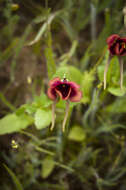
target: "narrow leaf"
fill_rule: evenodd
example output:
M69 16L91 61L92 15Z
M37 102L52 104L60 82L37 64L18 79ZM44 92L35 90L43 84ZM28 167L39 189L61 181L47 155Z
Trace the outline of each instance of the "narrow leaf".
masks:
M23 190L23 188L19 180L12 170L9 168L4 164L3 164L5 168L8 172L12 179L15 185L17 190Z

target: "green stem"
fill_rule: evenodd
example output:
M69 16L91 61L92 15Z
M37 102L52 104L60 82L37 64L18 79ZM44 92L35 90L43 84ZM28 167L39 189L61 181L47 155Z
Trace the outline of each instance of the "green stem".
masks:
M52 105L52 124L50 128L51 132L52 131L55 125L55 115L56 105L57 101L55 100Z
M109 65L110 63L111 57L110 54L107 62L107 63L105 67L104 74L104 91L106 88L106 77Z
M120 68L120 88L122 91L123 85L123 62L122 58L119 58Z
M68 117L69 109L69 104L70 106L69 101L68 99L66 102L66 106L65 115L62 126L63 133L65 130L66 122Z

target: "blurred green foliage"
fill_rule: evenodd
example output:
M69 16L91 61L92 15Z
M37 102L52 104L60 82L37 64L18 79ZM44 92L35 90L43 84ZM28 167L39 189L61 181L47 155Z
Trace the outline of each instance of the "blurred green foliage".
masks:
M21 0L0 0L0 23L1 27L0 44L0 99L1 103L0 120L0 158L1 168L0 189L5 190L10 190L15 188L18 190L54 190L116 190L126 190L126 149L125 145L126 141L126 110L125 106L126 88L126 74L124 70L124 86L122 92L119 87L119 80L120 76L118 58L112 57L107 76L107 89L103 91L103 78L104 70L108 57L108 51L106 45L106 38L113 33L117 33L125 37L125 27L123 21L123 10L125 6L125 0L92 0L88 1L84 0L62 0L58 1L54 0ZM52 101L46 96L49 80L55 77L63 78L64 73L69 80L79 84L83 94L82 100L78 103L71 103L67 122L66 131L63 133L61 129L62 122L65 114L65 102L61 100L56 104L56 122L54 131L50 131L51 117L52 117L51 110Z

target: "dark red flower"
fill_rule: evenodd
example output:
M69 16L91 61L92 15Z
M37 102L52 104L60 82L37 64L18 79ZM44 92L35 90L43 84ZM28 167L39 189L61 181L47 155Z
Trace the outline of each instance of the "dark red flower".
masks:
M58 76L57 78L55 78L49 82L48 97L53 100L56 100L59 95L63 100L70 100L72 102L76 102L80 101L80 100L82 96L82 92L78 89L81 87L74 82L70 82L65 79L61 80L60 79Z
M108 60L105 67L104 74L104 89L106 89L106 77L108 69L111 59L114 55L118 56L119 61L120 65L120 87L122 90L123 84L123 63L122 56L126 55L126 38L123 38L116 34L114 34L110 36L107 39L108 49L110 53L109 56Z
M110 52L111 55L123 56L126 55L126 38L122 38L118 35L116 34L112 34L114 35L109 36L107 39L108 48Z
M54 101L52 105L52 120L51 131L54 127L55 123L55 112L56 104L58 100L58 96L59 97L64 100L66 100L66 107L65 114L62 126L63 132L65 129L65 127L69 111L69 101L74 102L79 102L82 97L82 92L80 90L80 86L78 85L74 82L69 82L65 77L62 81L59 77L57 77L55 78L49 82L49 86L48 91L47 93L49 98Z

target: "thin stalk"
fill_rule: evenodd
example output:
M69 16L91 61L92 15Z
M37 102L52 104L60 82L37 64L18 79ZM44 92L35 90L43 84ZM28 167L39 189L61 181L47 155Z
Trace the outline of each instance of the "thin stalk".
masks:
M55 100L52 105L52 124L50 128L51 132L52 131L55 125L55 115L56 105L57 101Z
M90 4L91 14L91 35L92 41L95 41L96 39L96 8L93 3Z
M66 123L68 116L69 110L69 106L70 104L68 99L66 102L66 104L65 115L62 126L62 130L64 133L65 129Z
M41 148L43 147L35 146L34 144L35 149L40 152L45 153L49 155L54 156L55 154L55 153L48 150Z
M109 65L110 63L111 57L110 54L107 62L107 63L105 67L104 74L104 91L106 88L106 77Z
M37 143L41 142L40 141L36 136L28 132L22 130L18 131L22 134L23 134L29 137L34 141Z
M123 62L122 58L119 58L120 68L120 88L122 91L123 85Z
M66 165L59 163L61 162L56 162L55 160L55 164L58 166L59 166L64 169L68 170L70 172L74 172L74 169Z
M16 108L8 101L2 92L0 92L0 99L11 111L15 111Z

